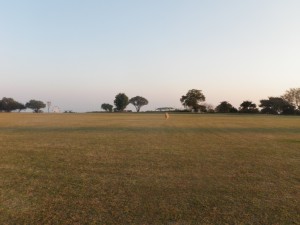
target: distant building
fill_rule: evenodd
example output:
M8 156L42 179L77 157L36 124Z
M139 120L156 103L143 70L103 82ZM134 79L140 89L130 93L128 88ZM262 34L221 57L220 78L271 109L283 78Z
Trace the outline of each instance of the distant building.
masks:
M160 107L162 108L158 108L154 111L158 111L162 112L163 110L163 112L170 111L175 111L176 109L172 107Z
M55 113L60 113L61 111L59 107L58 106L54 106L52 112Z

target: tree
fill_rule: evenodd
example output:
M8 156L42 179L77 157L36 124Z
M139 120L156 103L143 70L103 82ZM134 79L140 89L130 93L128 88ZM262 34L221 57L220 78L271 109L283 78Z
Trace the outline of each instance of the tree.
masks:
M214 106L211 104L206 103L202 104L203 106L204 108L205 106L205 112L212 113L216 112L214 110Z
M129 103L135 106L137 112L139 112L142 106L146 105L148 104L148 100L146 98L139 96L138 96L131 98L129 101Z
M201 107L199 103L205 101L205 97L202 92L201 90L193 89L192 89L188 91L186 95L183 95L180 99L180 100L184 107L187 107L196 111L198 111Z
M102 109L108 112L112 112L113 108L113 105L111 105L107 103L103 103L101 106Z
M260 103L259 107L262 107L261 113L268 114L294 114L295 112L295 106L292 105L287 101L282 98L278 97L269 97L269 99L266 99L260 100L261 105Z
M235 113L239 111L228 102L226 101L224 101L220 103L215 109L216 112L221 113Z
M115 98L114 103L116 107L116 111L124 111L124 110L127 106L129 103L128 97L123 93L119 93L119 94L115 96Z
M23 108L24 110L24 105L16 101L12 98L9 98L3 97L1 101L0 99L0 111L9 112L19 109L20 112Z
M300 88L292 88L288 90L287 90L283 96L281 96L281 97L292 105L296 107L298 109L300 109Z
M21 111L26 109L26 106L24 104L17 102L16 110L19 110L20 113Z
M241 103L239 110L239 112L244 113L258 113L259 111L255 103L253 103L250 101L243 101L243 103Z
M41 108L45 108L46 106L46 104L44 102L36 100L30 100L30 101L26 103L25 107L32 109L35 113L37 113L41 112L40 110Z

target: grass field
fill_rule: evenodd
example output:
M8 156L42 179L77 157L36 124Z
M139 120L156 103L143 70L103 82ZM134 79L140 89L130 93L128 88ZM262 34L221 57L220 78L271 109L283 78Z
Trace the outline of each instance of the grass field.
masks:
M300 186L300 117L229 115L171 114L169 121L164 119L164 114L34 114L0 113L0 224L170 224L300 224L299 190Z

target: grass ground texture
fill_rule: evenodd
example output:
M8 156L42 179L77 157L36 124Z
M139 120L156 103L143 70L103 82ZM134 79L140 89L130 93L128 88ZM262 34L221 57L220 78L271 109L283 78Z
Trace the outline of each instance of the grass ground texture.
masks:
M299 190L300 186L300 117L249 115L211 115L189 114L171 114L170 119L165 120L163 114L117 114L48 114L0 113L0 224L163 224L300 224Z

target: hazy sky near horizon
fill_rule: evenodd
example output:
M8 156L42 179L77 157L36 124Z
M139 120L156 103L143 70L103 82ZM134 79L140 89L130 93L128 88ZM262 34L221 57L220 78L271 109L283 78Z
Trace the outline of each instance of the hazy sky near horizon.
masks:
M238 107L243 100L251 100L256 103L269 96L281 96L287 89L300 86L300 0L214 0L210 1L192 0L113 0L109 1L93 0L43 0L0 0L0 74L1 80L0 97L12 97L16 100L24 103L32 99L51 101L53 106L59 106L62 110L85 111L99 110L102 103L113 103L115 95L121 92L130 97L138 95L146 97L150 103L144 110L167 106L182 107L178 99L190 89L201 89L206 97L206 102L215 106L220 102L226 100Z

